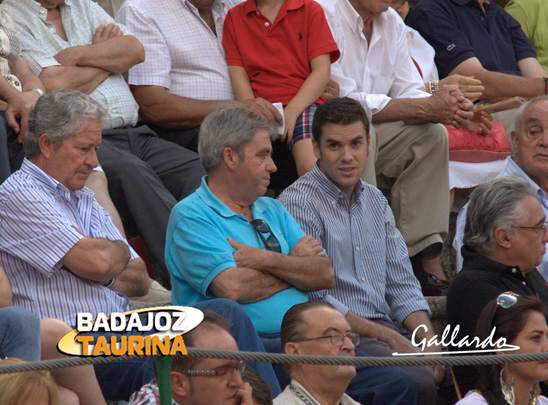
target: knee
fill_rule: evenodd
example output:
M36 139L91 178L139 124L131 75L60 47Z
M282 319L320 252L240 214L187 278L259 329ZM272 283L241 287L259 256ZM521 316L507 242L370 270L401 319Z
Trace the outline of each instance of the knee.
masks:
M25 334L35 335L40 328L40 322L36 315L24 308L11 306L13 307L0 308L0 322L4 324L7 330L18 335Z
M58 389L59 403L65 405L80 405L80 401L78 395L73 391L58 385L57 387Z

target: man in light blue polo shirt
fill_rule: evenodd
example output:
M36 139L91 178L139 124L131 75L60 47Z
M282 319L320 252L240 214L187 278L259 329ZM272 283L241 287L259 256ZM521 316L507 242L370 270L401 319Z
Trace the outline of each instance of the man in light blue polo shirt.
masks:
M242 106L222 109L205 120L201 130L199 151L202 163L208 174L196 192L175 206L171 214L167 233L166 262L172 278L172 299L175 304L186 305L217 297L231 298L244 306L259 333L279 333L284 313L293 305L308 301L307 292L332 287L334 283L334 273L330 262L318 242L306 236L293 218L278 201L261 196L266 192L271 174L277 170L271 158L271 140L277 135L269 124Z
M264 341L267 349L280 351L279 333L284 313L294 305L308 301L306 293L334 287L334 273L331 262L318 242L305 234L293 218L278 201L263 196L270 182L270 174L276 171L271 155L271 142L277 135L270 122L242 106L226 106L209 115L202 124L199 139L199 154L207 174L196 192L177 204L171 214L168 226L166 249L166 263L172 278L172 301L179 305L188 305L218 297L230 298L242 304L260 334L270 339ZM348 389L349 394L361 403L376 404L414 404L417 399L417 387L411 375L395 367L359 368Z

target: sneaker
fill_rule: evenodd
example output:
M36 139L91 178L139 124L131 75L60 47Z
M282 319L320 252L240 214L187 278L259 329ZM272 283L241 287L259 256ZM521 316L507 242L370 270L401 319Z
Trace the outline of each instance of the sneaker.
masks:
M135 302L151 304L162 304L171 303L171 292L165 288L160 284L157 281L153 280L151 284L148 292L146 295L139 297L129 297L130 301Z

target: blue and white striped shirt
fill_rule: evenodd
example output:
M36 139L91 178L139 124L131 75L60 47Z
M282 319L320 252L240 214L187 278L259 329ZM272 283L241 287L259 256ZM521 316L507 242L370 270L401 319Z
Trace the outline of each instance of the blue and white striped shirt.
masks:
M357 184L352 197L353 203L349 205L347 197L326 177L316 165L313 170L300 178L282 193L279 199L294 217L305 232L320 242L331 259L335 270L336 284L333 289L309 293L310 299L326 301L332 304L344 314L350 311L369 319L389 319L387 304L400 324L412 312L423 310L430 311L417 279L413 274L406 245L395 225L394 217L386 199L378 189L361 181Z
M92 191L85 187L71 195L67 188L25 158L20 170L11 175L0 187L0 263L4 268L11 284L14 305L26 308L41 318L56 318L74 326L77 312L90 312L95 316L100 312L106 313L127 311L128 307L127 297L95 282L78 277L59 262L65 255L83 236L72 227L75 226L89 237L113 240L124 240L113 224L108 213L97 202ZM132 260L138 255L130 248Z

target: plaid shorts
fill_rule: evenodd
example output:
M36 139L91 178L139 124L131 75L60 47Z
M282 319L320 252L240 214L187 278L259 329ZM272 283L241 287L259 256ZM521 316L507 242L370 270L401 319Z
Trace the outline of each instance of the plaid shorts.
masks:
M312 138L312 125L313 117L317 107L318 106L314 103L303 111L296 121L296 122L291 143L289 145L289 149L297 142L303 139Z

